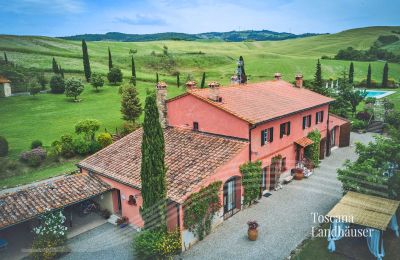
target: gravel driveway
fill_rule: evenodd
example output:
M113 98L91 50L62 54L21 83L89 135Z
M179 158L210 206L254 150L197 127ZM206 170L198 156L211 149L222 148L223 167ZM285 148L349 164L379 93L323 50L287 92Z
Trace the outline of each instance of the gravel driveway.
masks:
M60 259L67 260L104 260L121 260L128 259L130 260L135 259L131 248L132 244L133 236L136 232L133 228L127 227L121 229L111 224L107 223L73 238L68 241L68 245L71 250L71 252Z
M355 160L356 156L354 152L354 145L334 150L330 157L324 159L320 166L310 178L299 181L293 181L278 191L272 192L271 196L267 198L263 197L258 204L241 211L223 223L202 241L196 244L189 250L183 253L181 257L185 259L283 259L289 256L292 250L311 233L313 226L319 226L314 220L312 213L326 214L337 202L342 197L341 185L337 178L336 170L341 167L346 159ZM247 238L247 227L246 222L249 220L257 220L260 224L258 241L250 242ZM352 145L356 141L366 143L373 140L371 133L361 135L351 133Z

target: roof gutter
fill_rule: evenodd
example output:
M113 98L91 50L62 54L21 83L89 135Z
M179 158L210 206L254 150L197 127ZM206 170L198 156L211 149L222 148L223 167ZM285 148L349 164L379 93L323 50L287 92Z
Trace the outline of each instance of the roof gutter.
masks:
M256 125L249 124L249 160L251 163L252 159L252 130L256 128Z

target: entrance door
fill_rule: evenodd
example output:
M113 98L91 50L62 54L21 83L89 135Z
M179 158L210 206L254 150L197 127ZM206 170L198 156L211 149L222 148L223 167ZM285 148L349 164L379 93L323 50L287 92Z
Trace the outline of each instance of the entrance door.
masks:
M233 215L233 212L236 207L236 194L235 183L236 179L234 178L230 178L224 185L224 201L223 199L224 205L224 215Z
M122 213L122 209L121 196L120 190L117 190L117 194L118 206L118 213Z
M269 174L268 171L269 173L269 167L267 166L268 167L264 167L262 171L262 176L261 191L262 195L268 191L269 189L269 182L268 178Z
M269 186L269 190L273 190L275 189L276 175L276 170L275 165L271 164L270 167L270 172L269 176L270 176L269 180L270 180Z
M336 146L337 145L335 141L336 141L336 133L337 127L334 127L331 132L331 139L330 144L331 142L331 148Z

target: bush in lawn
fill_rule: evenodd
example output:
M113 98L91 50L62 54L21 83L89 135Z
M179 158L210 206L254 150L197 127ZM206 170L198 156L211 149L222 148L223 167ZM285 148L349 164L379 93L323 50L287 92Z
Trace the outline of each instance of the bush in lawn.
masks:
M74 99L74 101L78 101L77 97L83 92L84 88L82 81L77 79L71 78L65 82L65 93L67 97L73 97Z
M103 148L109 145L113 142L112 137L110 133L101 133L97 138L98 143L100 144L102 148Z
M43 145L41 141L39 140L36 140L32 141L31 145L31 149L36 149L34 148L42 147Z
M366 128L367 124L365 121L359 120L353 120L351 124L351 128L353 131L357 131L362 130Z
M48 79L45 77L44 73L41 73L37 75L37 80L39 84L40 85L42 90L45 90L46 88L47 83L48 85Z
M114 84L121 83L123 79L123 75L121 70L118 68L112 68L107 75L107 78L111 84Z
M102 149L102 148L101 144L98 141L94 140L96 141L91 141L90 144L90 154L92 154Z
M144 230L135 236L133 245L136 256L140 259L169 259L175 254L179 253L182 247L181 244L180 234L178 230L173 232L166 233L155 230Z
M67 251L65 245L67 238L67 227L63 225L65 221L65 217L60 210L56 212L50 212L40 217L40 225L32 229L35 235L34 240L32 246L32 257L35 259L55 259L59 255Z
M128 122L124 122L126 123L123 123L121 130L119 134L122 137L127 135L131 133L140 127L140 124L136 123Z
M376 98L372 97L368 97L364 100L365 104L370 104L374 105L376 102Z
M390 125L397 129L400 129L400 112L396 111L391 111L387 113L385 118L385 122Z
M57 94L61 94L65 92L65 82L63 78L59 75L55 75L51 77L50 83L51 93Z
M73 140L73 145L75 153L81 155L86 155L90 153L90 142L88 142L85 140L81 138L76 138L78 139Z
M28 88L30 95L34 96L40 92L41 91L41 87L38 82L34 79L29 82L29 86Z
M100 124L98 120L92 119L88 119L78 122L75 126L75 133L78 134L78 135L83 133L86 141L94 141L95 139L95 135L96 131L98 131L100 127Z
M66 158L72 158L75 154L74 149L73 140L71 135L66 134L62 136L61 137L61 155Z
M46 158L47 157L47 153L46 150L41 147L39 147L28 151L22 152L20 155L20 160L25 163L32 167L36 167L40 165Z
M52 161L59 162L59 161L61 154L62 146L60 141L54 141L51 145L49 149L48 148L48 153L47 155L48 159Z
M356 115L356 119L364 121L367 121L371 118L371 114L369 112L365 111L360 111L362 112L358 112Z
M90 80L91 85L92 85L98 93L99 90L97 89L104 86L104 80L100 74L96 73L92 73Z
M7 140L2 136L0 136L0 157L4 157L8 155L8 153L9 149Z

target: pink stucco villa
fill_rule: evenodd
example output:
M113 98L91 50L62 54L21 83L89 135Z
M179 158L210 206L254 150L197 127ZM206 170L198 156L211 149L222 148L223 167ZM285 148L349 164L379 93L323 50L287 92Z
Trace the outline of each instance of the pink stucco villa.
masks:
M261 161L263 169L259 194L274 189L278 176L289 175L291 170L303 162L304 148L313 142L307 138L308 133L316 129L321 133L320 152L321 159L328 155L333 147L349 145L349 122L329 113L329 106L334 100L303 88L301 75L297 75L295 84L283 81L277 73L275 80L250 84L222 87L216 82L211 82L208 88L203 89L197 88L194 82L188 82L186 93L166 101L167 85L161 83L157 85L157 94L161 120L165 127L164 132L166 148L168 214L168 229L179 227L182 232L183 249L188 248L196 239L190 231L184 229L183 218L185 211L182 205L188 196L215 181L222 181L223 187L220 194L223 207L213 222L214 226L241 210L243 193L239 166L249 161ZM83 172L98 176L114 188L112 195L114 213L128 217L131 224L139 228L144 226L139 210L142 203L140 173L142 128L132 133L77 164ZM273 158L279 158L279 164L273 163Z

